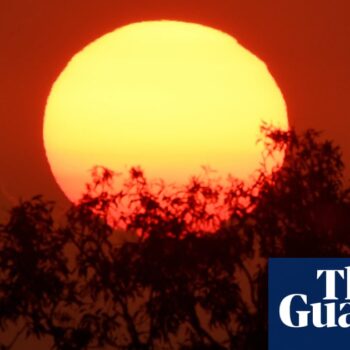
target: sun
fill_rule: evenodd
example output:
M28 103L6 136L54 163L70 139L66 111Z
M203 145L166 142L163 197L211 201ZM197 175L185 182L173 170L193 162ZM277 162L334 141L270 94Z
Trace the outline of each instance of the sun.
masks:
M279 88L264 62L239 44L233 37L218 30L198 24L173 21L151 21L131 24L104 35L87 46L72 58L53 85L46 106L43 133L46 154L56 181L70 200L77 202L90 179L90 170L98 164L126 175L131 167L140 165L148 179L163 179L165 183L184 184L193 176L199 174L203 166L210 167L223 177L229 174L246 181L260 165L263 145L256 142L260 135L260 126L263 121L283 129L288 129L286 104Z

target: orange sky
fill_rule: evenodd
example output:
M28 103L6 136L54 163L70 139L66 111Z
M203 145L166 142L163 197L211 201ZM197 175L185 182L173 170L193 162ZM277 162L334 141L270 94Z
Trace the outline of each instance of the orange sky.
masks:
M349 116L350 58L350 2L346 0L337 0L333 2L326 0L273 0L265 1L257 0L235 1L231 0L179 1L150 0L132 1L104 0L35 0L3 0L0 4L0 40L1 44L0 65L0 206L2 193L15 197L43 193L50 198L63 199L63 195L52 178L44 153L42 138L42 126L45 103L52 84L69 59L86 44L121 25L141 20L172 19L202 23L226 31L238 39L241 44L264 60L284 93L288 107L290 122L298 128L313 127L326 131L326 135L334 139L342 146L347 164L350 164Z

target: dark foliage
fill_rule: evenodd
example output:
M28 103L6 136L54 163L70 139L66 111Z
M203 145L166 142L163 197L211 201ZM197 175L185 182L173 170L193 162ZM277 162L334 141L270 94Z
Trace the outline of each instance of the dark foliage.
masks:
M64 224L57 225L52 218L53 204L39 196L21 203L11 210L9 220L0 227L0 327L4 331L17 324L20 334L40 338L49 336L54 350L104 348L117 349L264 349L267 345L267 258L275 256L342 256L348 254L350 243L348 233L350 226L349 190L343 184L343 166L340 150L328 141L323 141L317 132L310 131L298 136L293 130L287 133L264 127L267 138L265 160L254 184L248 187L233 178L224 184L209 177L193 178L185 188L169 188L160 183L148 183L140 169L132 168L128 182L116 185L119 177L106 169L96 168L93 172L93 180L79 204L69 209ZM267 178L264 174L264 163L279 150L284 150L286 154L284 165ZM3 349L10 349L18 337L10 344L3 344Z

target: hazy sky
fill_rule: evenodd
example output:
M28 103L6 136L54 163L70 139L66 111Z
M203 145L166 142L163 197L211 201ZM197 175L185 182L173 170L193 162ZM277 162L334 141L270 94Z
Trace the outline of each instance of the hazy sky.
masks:
M148 0L137 1L97 0L0 0L0 160L0 192L6 192L5 196L27 196L41 192L52 199L64 199L63 195L53 180L44 152L42 137L43 116L46 100L53 82L72 56L91 41L120 26L132 22L144 20L169 19L197 22L217 28L229 33L248 49L265 61L283 91L288 107L290 123L300 129L312 127L326 131L325 135L333 139L342 146L346 162L350 165L349 108L350 78L350 0L242 0L182 1Z

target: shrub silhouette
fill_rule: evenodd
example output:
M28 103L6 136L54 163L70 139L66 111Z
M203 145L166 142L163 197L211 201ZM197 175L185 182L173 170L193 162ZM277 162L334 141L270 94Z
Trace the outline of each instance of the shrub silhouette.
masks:
M131 168L129 181L115 186L118 177L108 169L94 168L93 178L79 204L74 206L67 212L64 223L55 223L53 216L54 204L38 196L20 203L11 210L8 221L0 226L0 327L5 332L16 324L19 330L10 344L3 344L2 349L11 349L20 335L50 338L52 348L61 350L102 348L119 349L257 349L267 348L267 258L277 256L342 256L348 254L350 243L347 232L350 225L349 189L343 184L343 167L340 149L328 141L322 140L319 133L310 130L298 136L294 131L284 132L263 126L266 136L266 160L279 150L286 150L285 164L267 178L263 164L254 184L248 187L234 179L224 185L210 177L193 178L186 187L169 189L162 183L148 183L140 168ZM122 227L127 237L122 241L117 227Z

